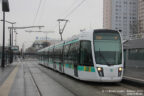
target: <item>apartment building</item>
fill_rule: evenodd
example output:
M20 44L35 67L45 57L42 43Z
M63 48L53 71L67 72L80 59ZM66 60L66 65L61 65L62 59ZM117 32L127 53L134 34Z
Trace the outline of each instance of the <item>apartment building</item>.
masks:
M139 34L144 34L144 0L139 0L138 13L139 19L138 17L139 25Z
M121 31L121 34L123 38L123 40L129 40L133 34L137 34L138 30L138 0L104 0L103 3L103 27L108 29L112 29L116 30Z

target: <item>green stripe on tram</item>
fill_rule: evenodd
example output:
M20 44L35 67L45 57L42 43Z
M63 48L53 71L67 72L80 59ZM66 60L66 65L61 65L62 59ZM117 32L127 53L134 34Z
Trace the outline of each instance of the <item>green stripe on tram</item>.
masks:
M92 66L78 66L78 70L81 71L91 72L95 72L95 68ZM74 69L74 65L72 64L64 64L65 67L67 68ZM53 62L51 61L49 61L49 64L53 64ZM59 63L56 63L57 67L59 67ZM64 66L62 65L61 65L62 68Z
M65 64L65 67L68 68L74 69L74 68L73 64Z
M81 71L94 72L95 72L95 71L94 67L88 66L78 66L78 70ZM65 67L68 68L74 69L74 68L73 64L65 64Z
M63 42L62 44L56 45L55 48L63 46Z
M77 39L75 40L69 41L65 43L65 45L77 42L78 41L80 40Z
M81 71L94 72L95 72L95 71L94 67L88 66L78 66L78 70Z
M63 43L55 46L55 48L60 47L64 45L65 45L77 42L78 41L80 41L76 39L76 40L69 41L64 44Z

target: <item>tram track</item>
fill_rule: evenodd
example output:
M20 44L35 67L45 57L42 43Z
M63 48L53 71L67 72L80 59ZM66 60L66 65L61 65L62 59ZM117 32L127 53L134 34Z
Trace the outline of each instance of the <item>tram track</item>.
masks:
M41 91L40 90L40 89L37 84L35 79L27 63L25 63L29 73L30 73L31 79L33 83L33 85L34 85L36 89L38 94L36 95L40 96L43 96Z
M130 85L126 83L122 82L118 83L102 83L88 82L80 81L73 78L69 76L65 75L62 74L52 70L45 67L40 66L36 64L36 62L31 65L34 66L38 68L41 72L47 75L53 79L55 81L61 85L69 91L76 96L89 96L87 95L96 96L126 96L130 95L135 96L139 96L136 94L132 92L138 92L136 91L140 92L139 95L140 96L144 96L144 93L141 91L144 91L143 87L141 87ZM76 86L75 88L73 87ZM88 91L89 90L91 91Z
M38 89L40 94L39 96L80 96L73 93L69 90L54 80L53 80L54 79L48 76L46 75L48 74L46 74L39 68L31 63L26 65L29 67L29 70L31 74L33 77L33 79ZM55 95L52 93L53 91L54 90L56 94ZM46 78L50 78L51 79L46 79ZM38 76L41 75L40 77ZM65 92L67 93L62 93ZM65 95L68 94L70 95ZM50 81L52 80L52 82ZM43 81L45 82L42 82ZM51 82L51 85L50 83ZM54 82L56 83L53 83ZM49 89L50 88L52 89ZM60 88L62 89L59 89ZM58 89L60 90L57 90Z
M52 79L61 85L66 89L76 96L80 96L76 94L68 88L63 85L62 83L55 79L51 76L49 75ZM35 67L39 68L44 74L48 75L47 72L46 72L37 66Z

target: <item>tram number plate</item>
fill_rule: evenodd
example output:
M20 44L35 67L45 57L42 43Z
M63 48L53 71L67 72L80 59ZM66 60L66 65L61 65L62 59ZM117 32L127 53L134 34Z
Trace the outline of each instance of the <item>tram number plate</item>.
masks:
M110 72L113 72L113 69L110 69Z

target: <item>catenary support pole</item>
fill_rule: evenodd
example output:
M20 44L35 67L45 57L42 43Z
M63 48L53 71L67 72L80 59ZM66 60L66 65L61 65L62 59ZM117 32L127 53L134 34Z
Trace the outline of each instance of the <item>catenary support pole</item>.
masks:
M3 12L3 40L2 53L2 60L1 67L3 67L4 69L5 65L5 12Z

